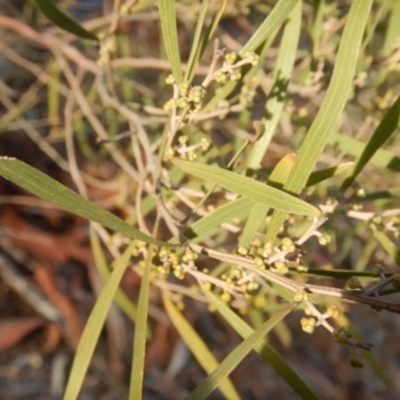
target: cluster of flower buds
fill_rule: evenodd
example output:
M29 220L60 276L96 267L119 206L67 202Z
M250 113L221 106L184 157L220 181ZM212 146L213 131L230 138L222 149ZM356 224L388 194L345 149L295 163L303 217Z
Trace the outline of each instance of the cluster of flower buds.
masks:
M269 269L274 272L284 275L289 271L289 264L296 267L300 266L302 272L305 268L298 263L299 260L289 261L285 255L293 253L297 251L297 247L291 239L287 237L283 238L279 247L277 247L271 242L262 243L256 239L248 248L242 247L238 247L237 251L240 255L252 258L254 261L255 267L261 270Z
M192 266L198 255L190 249L188 248L183 252L173 249L165 247L160 247L159 249L155 250L152 261L153 266L155 267L157 272L161 275L165 276L171 273L178 279L182 280L185 276L185 272L186 268Z
M166 150L166 154L165 158L170 159L174 157L178 157L185 160L194 161L197 157L199 153L204 153L209 149L210 145L209 140L205 138L201 138L199 142L191 144L189 142L189 137L186 135L182 135L178 137L177 144L173 146L171 146Z
M260 60L260 56L253 52L249 52L245 54L243 58L237 62L236 61L239 56L236 52L230 52L225 55L223 64L221 68L214 72L213 78L217 83L221 84L225 84L231 81L236 81L240 80L242 76L240 68L245 65L250 65L254 66L258 64Z
M178 109L183 109L187 110L191 113L195 113L200 111L202 107L203 101L206 95L206 90L203 86L199 85L192 86L188 82L184 82L178 85L178 96L169 100L165 103L164 108L167 111ZM169 75L166 80L166 83L171 85L175 84L173 76Z

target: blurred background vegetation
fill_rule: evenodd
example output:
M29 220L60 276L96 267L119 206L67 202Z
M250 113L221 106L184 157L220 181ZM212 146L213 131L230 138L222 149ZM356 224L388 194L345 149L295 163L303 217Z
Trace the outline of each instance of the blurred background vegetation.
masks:
M177 168L160 178L157 189L148 185L148 175L171 120L167 105L174 88L165 82L171 73L156 0L129 1L89 0L56 2L57 6L77 23L100 38L100 44L57 28L40 10L36 2L0 0L0 155L19 158L149 234L158 228L158 238L167 241L177 229L170 221L180 221L186 229L197 219L191 213L212 186L186 177ZM96 237L101 238L103 251L93 257L94 241L86 220L54 207L2 178L0 187L0 399L56 399L62 397L76 348L106 275L99 267L99 259L106 264L117 258L129 243L125 236L96 227ZM276 67L284 38L284 22L255 50L261 59L257 65L244 64L230 93L222 81L210 84L200 114L183 117L178 136L170 143L173 154L223 166L265 182L279 161L298 151L319 110L331 78L351 1L312 0L301 3L301 30L288 79L278 80ZM374 147L374 155L347 192L343 190L344 175L338 174L303 192L303 199L332 213L322 229L327 246L312 237L301 250L310 273L297 276L298 281L342 288L350 276L370 279L373 266L380 265L384 275L399 272L400 158L399 134ZM395 399L399 397L400 320L397 314L335 301L340 313L333 327L349 327L363 349L356 351L365 368L354 368L350 361L355 349L337 344L327 330L319 327L310 335L300 328L301 311L292 313L268 335L267 342L293 367L320 399ZM181 311L218 360L223 360L242 340L226 321L210 308L192 276L161 278L156 270L150 291L148 330L143 399L182 399L207 377L164 310L162 292L168 289L176 309ZM400 93L400 0L375 0L368 18L349 99L316 169L322 170L356 160ZM219 48L238 53L275 7L276 1L242 1L210 1L206 9L200 1L176 1L177 37L183 71L187 70L197 23L202 16L207 27L222 12L213 37L204 39L204 53L193 73L193 84L200 85L210 72L217 38ZM138 260L136 269L128 269L121 283L120 305L111 308L81 392L81 399L128 399L134 317L128 318L138 300L142 274ZM277 371L255 353L250 353L229 376L241 399L294 398L298 396ZM235 306L239 314L255 329L282 307L283 294L264 285L244 307ZM245 223L239 218L217 226L197 241L210 248L235 253ZM251 165L252 145L260 133L259 119L274 130L258 164ZM198 210L197 217L203 217L233 199L217 189ZM288 219L278 237L301 238L308 226L306 219ZM219 280L226 271L226 264L203 258L197 266ZM159 190L164 202L162 223L156 228L160 212L155 203ZM218 390L207 399L228 398ZM261 227L265 231L270 215ZM399 304L395 292L391 301Z

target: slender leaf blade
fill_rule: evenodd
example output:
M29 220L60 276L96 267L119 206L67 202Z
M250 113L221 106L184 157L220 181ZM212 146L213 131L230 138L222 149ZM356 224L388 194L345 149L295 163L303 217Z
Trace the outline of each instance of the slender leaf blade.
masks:
M354 0L351 5L346 24L343 32L331 81L318 113L313 122L301 146L291 173L284 187L288 191L292 193L299 193L305 186L314 167L335 129L345 105L349 94L354 76L363 35L373 0ZM270 223L276 227L281 226L286 217L285 212L276 211ZM278 231L274 229L269 231L268 240L272 240Z
M334 145L335 145L347 154L359 157L362 153L366 145L359 140L340 133L336 133L329 141ZM372 157L370 161L372 164L381 168L385 168L391 171L400 172L400 158L395 155L387 150L380 148Z
M91 248L94 262L104 283L109 280L111 274L106 257L102 248L99 237L91 223L90 230L90 236ZM136 307L132 300L123 292L121 288L118 288L115 294L114 299L115 303L123 310L128 317L135 321L136 311Z
M311 388L306 383L297 373L280 355L273 347L268 344L266 340L262 340L254 349L257 353L275 369L276 373L280 375L291 388L304 400L318 400L318 398ZM206 293L207 298L208 298L222 316L237 333L244 339L250 336L254 331L254 329L246 323L243 319L224 303L211 293Z
M85 376L88 368L106 318L115 294L121 280L129 262L131 256L134 243L131 243L121 257L114 262L114 268L99 297L96 302L87 322L83 333L78 345L63 400L73 400L77 399Z
M273 187L265 185L250 178L220 168L199 163L173 159L172 162L178 168L188 173L218 185L242 196L285 212L309 216L317 216L321 213L317 208L307 203Z
M179 43L177 31L176 21L175 0L158 0L158 2L163 42L168 57L175 80L178 84L183 81L183 75L179 49Z
M247 354L259 344L268 332L272 329L293 310L294 305L289 305L277 313L263 324L249 336L226 357L216 370L215 370L193 391L189 395L185 400L193 400L204 399L213 392L223 379L227 377L233 370L244 358Z
M78 24L65 14L57 8L53 0L33 0L42 13L51 21L56 25L66 31L74 34L80 37L87 39L98 41L97 36L91 32L88 31Z
M270 93L268 100L265 106L265 115L262 119L261 123L264 128L262 135L254 143L249 158L248 167L254 169L260 168L262 160L269 146L270 141L280 120L286 102L287 94L287 89L294 65L300 34L301 22L301 6L302 2L297 2L289 16L289 20L285 27L279 50L278 56L274 70L273 77L274 81Z
M399 132L400 118L400 95L389 109L374 132L364 149L364 150L357 160L352 173L343 183L342 190L346 190L352 183L366 165L376 153L394 133Z
M353 0L341 40L333 73L325 98L324 98L319 111L309 130L301 147L285 188L292 192L299 193L305 186L307 180L330 138L335 129L345 105L351 88L356 67L361 43L366 23L368 18L372 0Z
M193 76L195 69L197 66L201 53L202 49L204 46L205 38L201 36L202 30L206 15L208 6L209 4L209 0L204 0L202 3L200 12L197 21L197 23L194 35L189 58L188 63L187 69L185 75L185 81L190 82Z
M165 308L170 318L181 337L204 370L209 374L218 367L219 363L201 338L168 297L168 294L164 292L163 299ZM222 381L219 388L227 399L240 399L240 398L230 380L227 378L223 381Z
M136 318L135 332L133 348L133 357L131 374L129 398L131 400L141 399L142 397L145 355L147 331L147 323L149 303L151 264L153 250L153 246L150 246L147 257L146 257L144 270L141 282Z
M247 52L256 50L285 20L296 4L300 0L280 0L275 6L264 22L261 25L245 45L240 52L241 55L243 55Z
M91 202L45 174L23 162L12 158L0 157L0 175L41 198L67 211L97 223L135 239L141 240L145 242L170 247L174 247L171 244L157 240L145 234L131 226L121 219L96 204Z

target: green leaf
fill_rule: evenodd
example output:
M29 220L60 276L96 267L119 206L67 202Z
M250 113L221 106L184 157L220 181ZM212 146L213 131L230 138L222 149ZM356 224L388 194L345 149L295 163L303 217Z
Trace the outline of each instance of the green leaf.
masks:
M192 45L192 47L188 63L188 67L185 74L185 81L191 82L200 59L211 39L214 33L223 14L223 12L226 6L227 0L221 0L218 11L216 12L210 25L206 30L203 36L201 36L201 31L205 20L207 9L209 4L209 0L204 0L202 3L201 10L198 17L196 29Z
M141 399L143 396L142 392L143 386L145 356L147 329L147 323L149 303L149 296L151 269L153 253L153 246L150 246L145 262L144 270L141 282L136 319L134 340L133 349L133 357L131 374L129 398L131 400Z
M301 23L301 2L298 2L290 13L289 20L285 27L282 39L279 47L279 51L273 75L274 79L268 100L265 106L265 115L262 119L261 123L264 127L263 134L254 143L249 158L248 167L252 169L256 169L260 168L262 160L269 146L270 141L280 120L287 96L287 89L294 65L300 33Z
M91 248L94 261L103 282L107 282L109 279L111 274L106 257L102 248L99 237L91 223L90 230L90 236ZM115 294L114 299L115 303L124 311L128 318L132 319L135 323L136 310L136 306L128 296L123 292L121 288L118 288Z
M269 345L267 341L263 339L254 349L260 356L274 368L277 374L279 374L285 381L302 399L309 400L313 399L318 400L318 398L312 390L296 372L280 355L273 347ZM208 298L222 316L237 333L244 339L250 336L255 330L250 326L225 304L211 293L206 293L207 298Z
M299 0L280 0L275 6L264 22L261 25L245 45L240 52L241 55L243 55L247 52L256 50L285 20L288 16Z
M195 70L197 66L202 52L205 46L204 45L208 42L206 38L201 36L201 34L207 11L209 0L204 0L202 3L200 12L198 18L195 32L191 48L187 69L185 75L185 81L189 82L192 80Z
M74 34L80 37L87 39L98 41L97 36L91 32L88 31L74 21L56 7L53 0L33 0L34 2L45 16L56 25L66 31Z
M372 0L354 0L348 13L347 20L341 39L334 68L332 77L328 88L319 110L303 142L290 175L284 188L291 193L299 193L305 186L313 169L335 129L339 121L350 91L357 64L359 54L359 50L362 40L365 27L370 11ZM271 223L275 226L281 226L286 217L285 213L279 211L274 213ZM268 240L273 240L272 233Z
M299 193L304 187L315 165L318 160L336 127L340 119L350 91L357 63L359 52L359 47L361 43L366 23L368 18L372 0L353 0L345 27L341 39L333 73L329 86L318 113L311 126L296 158L295 164L289 177L287 184L285 188L292 192Z
M15 159L4 157L0 157L0 175L45 200L67 211L97 223L135 239L141 240L145 242L169 247L173 247L174 245L161 241L155 239L134 228L124 221L96 204L89 201L45 174L21 161Z
M309 268L307 272L301 273L308 276L328 277L337 280L347 280L354 276L359 278L363 278L371 280L372 279L377 279L372 277L370 272L359 271L349 270L336 269L332 270L326 269L317 269ZM388 277L391 274L387 274Z
M163 41L167 56L171 65L172 72L177 83L181 83L183 79L182 67L180 58L179 45L176 22L175 1L173 0L158 0L162 35Z
M353 182L358 175L375 154L393 134L399 131L400 117L400 95L391 107L390 107L373 134L355 164L354 169L350 177L345 180L342 185L342 191L346 190Z
M212 372L194 391L190 393L186 400L191 400L206 399L233 370L244 358L246 355L260 343L268 332L272 329L293 310L294 305L288 305L263 324L249 336L227 356L217 369Z
M173 324L181 337L204 370L209 374L218 367L219 363L201 338L168 297L168 293L164 292L163 295L164 306ZM240 398L230 380L226 378L220 385L219 388L227 399L240 399Z
M395 47L397 41L400 37L400 24L398 23L400 19L400 1L396 1L391 3L392 8L389 13L389 21L385 24L387 29L386 28L386 33L384 36L384 44L382 48L382 55L387 58L393 51Z
M78 396L91 359L93 354L110 307L117 289L130 260L134 243L131 243L121 257L115 260L113 270L99 297L96 302L87 322L83 333L78 345L63 400L75 400Z
M210 166L199 163L173 159L172 163L177 167L183 171L220 186L233 192L273 208L295 214L310 216L317 216L321 213L317 208L289 194L267 185L263 184L252 179L214 166Z

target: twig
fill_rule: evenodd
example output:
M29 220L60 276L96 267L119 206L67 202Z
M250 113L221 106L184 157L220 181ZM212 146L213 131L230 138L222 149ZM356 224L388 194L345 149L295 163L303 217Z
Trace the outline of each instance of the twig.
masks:
M256 267L253 260L236 255L232 255L215 250L203 247L199 245L191 243L190 246L196 253L207 255L215 259L243 267L265 278L266 280L283 287L295 293L302 291L312 294L340 298L353 302L366 304L379 309L382 309L400 314L400 304L396 304L384 301L378 298L366 296L361 293L356 293L348 290L298 282L291 279L268 270L261 270Z

